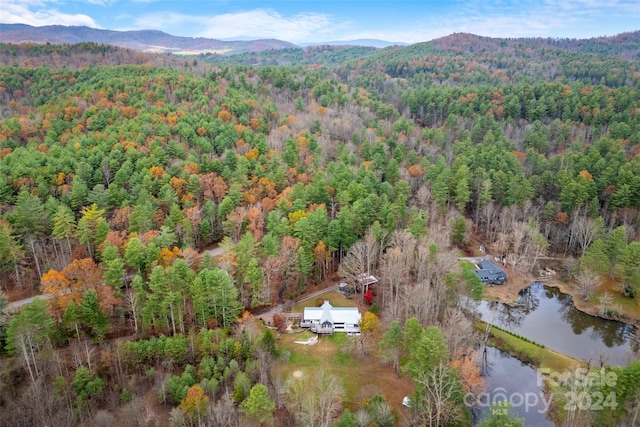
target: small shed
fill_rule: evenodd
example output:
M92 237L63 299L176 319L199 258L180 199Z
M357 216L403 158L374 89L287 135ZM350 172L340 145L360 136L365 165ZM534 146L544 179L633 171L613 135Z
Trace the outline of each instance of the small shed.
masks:
M360 290L364 293L366 293L372 285L378 283L378 279L375 276L366 274L367 273L363 273L358 276L357 277L357 282L360 287Z
M483 284L488 284L501 285L505 284L507 280L507 276L505 272L499 267L495 264L489 260L483 259L474 261L476 268L474 271L478 276Z

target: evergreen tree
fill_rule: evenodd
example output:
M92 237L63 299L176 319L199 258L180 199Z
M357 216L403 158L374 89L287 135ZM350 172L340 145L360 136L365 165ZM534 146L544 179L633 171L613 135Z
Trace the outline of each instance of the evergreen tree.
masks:
M36 297L33 302L23 307L18 315L13 318L9 324L7 332L7 340L6 349L10 354L18 353L22 356L27 366L30 376L33 382L38 377L40 372L37 355L41 350L50 344L49 339L52 333L52 329L54 322L53 318L48 314L46 301Z
M251 388L249 395L242 403L240 406L240 410L245 413L248 417L256 420L261 424L271 417L276 406L275 402L269 396L267 388L262 384L258 383Z
M403 344L403 333L399 321L394 319L390 324L387 330L383 335L379 343L380 351L382 354L383 359L391 362L394 369L399 376L400 372L400 357Z
M447 361L448 355L448 351L447 346L441 331L436 326L430 326L423 331L408 360L403 366L403 371L410 373L411 377L415 379L439 364ZM405 333L405 340L408 338Z
M94 340L99 341L103 339L105 334L109 327L109 320L107 315L101 311L97 293L93 288L84 292L82 300L78 308L80 321L89 328L94 339Z

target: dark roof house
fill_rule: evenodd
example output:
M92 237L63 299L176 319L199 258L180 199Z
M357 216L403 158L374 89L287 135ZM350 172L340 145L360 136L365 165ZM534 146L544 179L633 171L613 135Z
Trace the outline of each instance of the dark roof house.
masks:
M478 276L483 284L494 284L501 285L506 283L507 277L506 273L502 269L489 260L481 259L479 260L473 261L477 268L474 271Z

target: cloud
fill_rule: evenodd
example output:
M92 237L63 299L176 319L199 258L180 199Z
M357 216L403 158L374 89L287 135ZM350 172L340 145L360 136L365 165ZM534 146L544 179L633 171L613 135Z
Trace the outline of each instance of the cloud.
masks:
M610 0L606 2L599 0L551 0L525 1L521 0L488 2L483 0L472 0L461 3L445 17L439 17L440 22L446 22L448 27L454 29L454 32L466 32L489 37L590 37L600 35L609 35L615 33L592 34L593 27L607 28L601 21L605 18L640 16L637 6L637 0ZM438 25L435 21L431 24Z
M254 38L274 38L294 42L302 42L326 38L349 26L347 22L340 23L334 22L330 15L319 13L301 13L286 17L275 11L263 9L257 9L242 12L203 16L198 16L175 13L162 13L148 14L135 19L135 28L153 28L176 34L179 28L190 27L194 36L221 39L226 39L247 36Z
M605 2L598 0L515 0L504 1L466 0L459 2L450 2L451 7L444 11L433 12L428 8L416 13L412 20L408 17L399 28L396 22L390 22L386 25L378 25L374 28L366 28L344 32L335 40L370 39L380 39L393 42L415 43L431 40L457 32L463 32L492 37L592 37L600 35L610 35L637 28L637 18L635 27L629 28L634 16L640 18L637 0L612 0ZM613 27L604 21L608 19L615 22ZM594 29L600 32L594 34Z
M626 15L631 14L640 17L640 11L637 0L610 0L606 1L596 0L543 0L543 7L558 11L581 15L594 15L602 13L617 15Z
M84 2L93 5L104 6L108 6L113 4L118 0L84 0Z
M76 26L86 26L96 28L102 28L90 17L83 14L68 14L59 12L57 9L50 7L48 1L28 0L2 0L2 13L0 13L0 22L5 23L20 23L35 26L57 25Z

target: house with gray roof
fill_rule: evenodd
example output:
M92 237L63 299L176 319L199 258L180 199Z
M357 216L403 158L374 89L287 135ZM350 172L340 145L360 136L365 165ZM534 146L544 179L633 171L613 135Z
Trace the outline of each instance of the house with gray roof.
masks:
M478 276L483 284L490 284L501 285L505 284L507 280L507 276L505 272L499 267L490 260L483 259L479 259L472 262L476 265L476 269L474 271Z
M355 334L360 333L359 324L361 319L361 315L357 307L333 307L327 300L319 307L305 307L302 319L300 323L300 327L308 328L313 332L320 334L331 334L334 332L345 332Z

